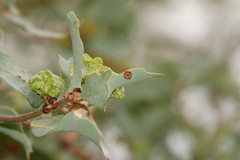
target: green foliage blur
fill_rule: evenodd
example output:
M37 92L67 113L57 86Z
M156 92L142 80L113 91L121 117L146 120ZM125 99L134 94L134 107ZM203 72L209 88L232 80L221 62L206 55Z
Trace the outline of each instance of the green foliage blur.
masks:
M167 36L162 32L158 37L147 29L148 19L153 19L156 23L158 19L150 14L157 5L161 11L165 9L172 10L170 2L158 0L153 1L101 0L72 0L68 1L60 0L44 0L38 1L20 0L0 1L0 37L2 37L0 49L11 55L20 66L36 73L38 69L52 69L57 75L57 68L58 54L67 58L71 57L71 44L66 17L66 13L71 10L75 12L81 21L80 33L85 47L85 52L94 57L102 57L105 65L116 71L121 72L130 67L144 67L149 71L165 73L164 77L156 78L139 83L125 90L126 97L122 100L111 100L107 112L94 109L94 117L105 137L106 145L112 154L114 160L225 160L240 160L240 153L239 102L240 98L239 87L238 69L239 35L238 31L231 26L218 27L228 23L227 19L213 19L215 23L204 40L194 44L183 43ZM43 159L48 160L56 159L61 160L68 159L73 160L77 159L77 155L64 148L66 141L61 139L61 135L53 135L40 138L34 138L26 127L27 134L32 138L34 152L30 155L33 160ZM1 80L0 91L0 105L12 107L20 113L24 113L33 110L22 96L14 92L5 82ZM0 133L0 159L19 160L25 157L22 146L4 134ZM101 155L100 151L84 138L66 134L69 143L73 143L93 159ZM32 33L20 24L14 22L7 14L13 14L28 20L35 27L39 29L36 34ZM224 8L227 2L207 0L203 2L214 8L216 13L220 7ZM66 35L62 38L56 38L55 34L50 34L46 37L41 36L40 28L55 33L61 33ZM229 9L225 9L227 15L231 16ZM32 64L31 58L38 63ZM159 22L163 27L165 22ZM37 57L37 62L33 56Z

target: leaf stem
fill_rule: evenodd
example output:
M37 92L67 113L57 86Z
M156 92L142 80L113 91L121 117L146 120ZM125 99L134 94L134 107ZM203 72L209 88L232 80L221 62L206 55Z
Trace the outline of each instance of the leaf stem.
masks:
M31 112L21 115L14 116L10 115L12 116L8 115L10 116L6 115L0 115L0 121L7 122L19 122L27 120L32 118L37 117L43 114L42 109L39 109L39 110L32 112Z

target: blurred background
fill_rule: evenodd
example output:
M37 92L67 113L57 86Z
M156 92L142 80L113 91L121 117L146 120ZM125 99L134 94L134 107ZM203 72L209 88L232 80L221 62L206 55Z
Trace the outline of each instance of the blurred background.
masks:
M105 144L110 151L114 160L240 160L240 125L239 108L240 94L239 90L240 82L240 1L236 0L136 0L43 0L39 1L21 0L0 0L0 31L1 43L0 50L12 56L16 64L35 74L40 70L51 69L55 74L59 74L58 69L58 55L68 58L72 56L71 44L66 16L67 11L73 10L81 21L81 36L85 46L85 52L94 57L98 56L103 58L104 64L119 73L129 68L138 67L145 67L148 71L165 73L165 76L145 81L126 88L126 98L122 100L111 100L106 113L95 109L94 116L96 121L105 136ZM95 145L79 135L68 133L47 136L39 138L34 137L26 130L30 137L32 137L34 153L30 157L35 160L69 160L81 159L77 155L67 149L67 145L74 143L79 149L83 160L88 159L101 160L101 153ZM23 148L20 144L0 132L0 159L9 160L19 160L25 157ZM15 109L21 114L32 110L22 96L10 89L5 90L3 81L0 90L0 103Z

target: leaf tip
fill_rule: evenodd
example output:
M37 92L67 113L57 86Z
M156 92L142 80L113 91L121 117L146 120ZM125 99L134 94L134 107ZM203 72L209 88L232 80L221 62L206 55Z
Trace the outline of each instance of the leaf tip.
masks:
M152 74L158 76L164 76L164 73L161 73L149 72L145 70L147 69L143 68L144 72L146 72L148 74Z
M137 71L138 70L140 72L144 72L145 74L157 76L163 76L166 74L161 73L149 72L144 68L133 68L128 71L135 71L133 70Z
M69 11L71 12L67 13L67 16L71 24L75 26L77 28L81 27L80 26L80 24L79 20L73 11Z

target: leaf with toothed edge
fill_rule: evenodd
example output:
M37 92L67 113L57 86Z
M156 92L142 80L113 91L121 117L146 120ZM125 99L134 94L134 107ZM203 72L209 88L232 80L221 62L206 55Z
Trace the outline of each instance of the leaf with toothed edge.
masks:
M129 85L136 83L140 81L152 78L163 75L163 74L159 73L155 73L147 72L145 69L141 68L134 68L127 71L131 73L131 77L125 77L124 72L120 74L115 73L111 70L109 70L105 72L100 75L96 74L92 74L85 82L82 87L82 91L83 99L87 101L92 105L100 109L106 110L106 105L108 100L115 89Z
M65 82L69 92L72 92L74 88L82 88L81 98L100 109L105 110L108 101L114 91L120 92L114 96L120 99L124 97L123 91L124 91L122 87L133 84L140 81L163 75L160 73L151 73L142 68L134 68L119 74L116 73L107 67L102 65L103 61L99 58L95 59L97 63L94 63L94 68L90 62L88 67L84 64L83 59L84 48L79 32L79 21L74 13L75 12L68 12L68 19L72 43L73 53L73 59L69 60L66 60L60 56L59 63L60 73ZM65 115L61 112L55 111L51 117L41 116L34 119L31 124L33 134L36 136L43 136L50 133L66 131L67 132L76 132L81 134L95 143L102 151L106 159L111 159L109 154L104 145L102 133L100 131L91 116L83 117L77 115L76 111L72 111ZM9 56L0 52L0 76L26 97L32 106L36 108L42 104L41 98L34 92L32 90L31 86L28 82L31 76L31 75L20 69L15 65ZM12 135L8 131L1 128L1 122L0 124L0 130L1 132ZM89 70L88 74L83 76L84 66ZM70 66L73 66L73 72L70 73ZM102 70L98 71L100 65ZM14 133L12 137L16 136Z
M0 53L0 77L2 78L9 84L14 88L25 96L31 105L32 107L36 108L40 106L43 103L41 98L38 96L36 92L32 91L31 85L28 82L31 76L31 75L22 69L21 69L15 65L10 56L1 52Z
M32 145L30 140L25 134L22 126L16 123L4 123L0 122L0 132L7 135L8 136L12 137L12 138L21 143L24 147L26 154L27 159L29 160L30 158L30 154L32 151ZM6 107L0 106L0 115L17 115L17 113L13 110L8 107Z

